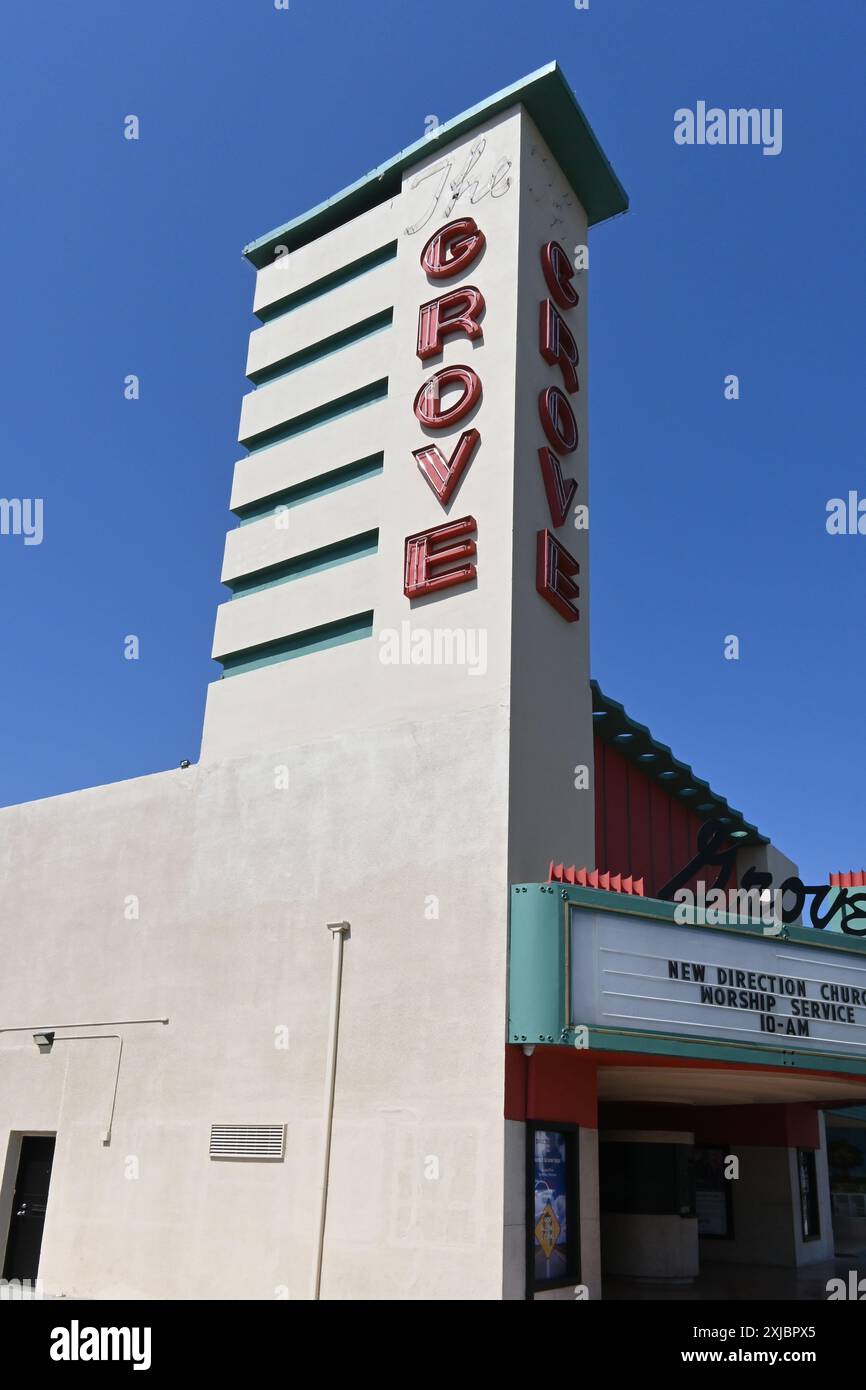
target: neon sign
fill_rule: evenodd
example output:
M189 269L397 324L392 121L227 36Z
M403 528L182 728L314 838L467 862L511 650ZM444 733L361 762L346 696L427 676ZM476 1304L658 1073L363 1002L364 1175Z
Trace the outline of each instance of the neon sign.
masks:
M840 923L842 932L859 937L866 936L866 926L857 930L850 923L866 918L866 891L854 892L846 888L836 888L829 885L805 885L800 878L791 874L779 886L782 902L781 921L787 925L796 922L803 912L807 897L812 897L809 918L813 929L824 930L836 914L841 914ZM719 871L711 890L724 890L736 865L736 846L724 845L730 836L719 821L709 820L702 825L697 836L697 851L693 858L658 891L658 898L669 902L703 867L717 867ZM748 892L755 888L761 892L772 890L773 877L770 872L751 867L740 877L740 887ZM830 893L835 894L827 911L821 911ZM783 900L790 894L794 902L786 907Z
M538 449L538 457L553 530L563 527L569 514L578 485L576 479L564 477L559 456L574 453L579 445L578 426L567 395L579 392L579 351L573 335L559 310L568 311L579 303L579 295L573 284L574 270L564 250L557 241L549 241L541 249L542 272L551 298L544 298L539 307L539 350L544 361L560 370L565 391L558 385L551 385L541 390L538 400L539 418L547 443ZM536 589L566 622L579 621L577 576L579 572L579 563L546 527L536 533Z

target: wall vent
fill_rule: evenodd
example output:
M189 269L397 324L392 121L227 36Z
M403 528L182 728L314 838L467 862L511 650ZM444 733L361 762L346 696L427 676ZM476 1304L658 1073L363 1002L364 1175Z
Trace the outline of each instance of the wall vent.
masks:
M286 1125L265 1125L247 1124L243 1125L215 1124L211 1126L209 1155L211 1159L280 1160L284 1159Z

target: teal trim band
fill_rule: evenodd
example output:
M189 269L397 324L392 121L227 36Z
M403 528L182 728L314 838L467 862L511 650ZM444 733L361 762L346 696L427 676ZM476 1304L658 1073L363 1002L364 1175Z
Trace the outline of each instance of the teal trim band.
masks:
M679 1037L628 1030L609 1030L588 1025L589 1050L636 1053L724 1061L750 1065L771 1066L783 1071L819 1071L831 1074L842 1073L866 1077L866 1062L831 1052L812 1052L801 1049L764 1048L712 1038Z
M395 240L349 263L301 289L290 293L256 313L256 317L265 324L296 309L396 258L398 244ZM285 264L287 277L291 274L290 261Z
M241 441L251 454L258 453L284 440L313 429L386 397L388 393L388 378L386 377L315 408L258 434Z
M360 481L382 474L384 466L384 454L380 452L307 480L258 501L233 509L241 527L267 516L273 516L278 509L291 508L304 502L332 493Z
M313 550L293 559L227 582L234 599L274 587L295 579L336 567L362 557L376 554L378 550L378 528L346 540Z
M559 1043L567 1040L567 938L561 893L547 885L513 885L510 896L508 971L508 1041L525 1044Z
M325 338L298 352L291 354L268 366L247 374L249 380L259 386L281 378L307 365L331 355L390 327L393 320L393 306Z
M626 211L629 200L558 65L554 61L441 125L327 201L256 240L244 249L244 255L259 268L272 262L277 244L297 249L376 206L400 194L404 172L435 154L436 149L451 143L508 109L522 105L532 118L586 212L589 226Z
M219 659L224 668L223 674L227 677L247 672L284 661L372 636L373 624L373 610L343 620L317 627L281 640L234 653Z

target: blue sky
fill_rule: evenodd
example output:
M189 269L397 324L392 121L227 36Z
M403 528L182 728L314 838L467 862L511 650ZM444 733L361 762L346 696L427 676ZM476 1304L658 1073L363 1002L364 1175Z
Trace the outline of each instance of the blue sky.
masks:
M631 198L630 214L596 230L591 243L592 670L605 689L776 841L816 883L834 869L865 866L863 698L866 536L829 537L824 526L827 499L866 489L862 416L866 287L863 264L866 6L859 0L725 0L595 0L582 12L569 0L482 0L457 8L394 0L292 0L286 13L267 0L141 5L94 0L82 7L51 1L6 8L2 42L2 275L5 334L0 495L45 498L44 543L0 536L4 677L0 691L0 803L9 804L163 769L197 757L206 686L219 672L209 659L238 422L253 283L241 246L318 202L423 135L428 114L444 120L556 57ZM697 104L783 108L783 152L773 159L754 147L680 147L673 142L674 110ZM122 659L127 633L141 638L141 660ZM123 118L139 115L141 140L123 140ZM140 375L141 399L123 400L126 374ZM725 374L739 375L741 399L724 400ZM740 638L740 661L723 660L724 637Z

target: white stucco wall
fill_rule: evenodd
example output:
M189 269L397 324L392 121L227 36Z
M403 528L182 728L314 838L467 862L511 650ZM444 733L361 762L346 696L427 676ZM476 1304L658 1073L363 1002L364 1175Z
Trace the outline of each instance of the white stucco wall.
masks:
M0 1008L2 1027L78 1024L168 1015L169 1025L126 1026L112 1142L101 1145L113 1085L113 1042L60 1042L42 1056L27 1032L0 1034L0 1150L16 1130L58 1132L41 1265L47 1291L71 1296L270 1297L283 1285L293 1298L307 1296L314 1234L331 941L325 922L345 918L353 925L345 960L331 1193L323 1288L324 1297L498 1297L501 1289L502 1102L505 948L505 724L495 709L180 771L0 811L4 955ZM283 1164L209 1161L209 1126L215 1122L287 1122L287 1156ZM140 895L140 918L124 920L125 899ZM275 788L275 766L289 767L289 789ZM28 953L9 948L27 923ZM424 1178L429 1156L439 1159L439 1179ZM439 919L425 916L430 894L439 897ZM289 1028L288 1051L274 1045L281 1027Z

